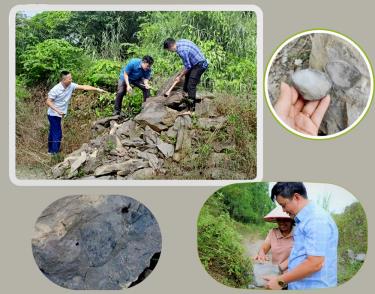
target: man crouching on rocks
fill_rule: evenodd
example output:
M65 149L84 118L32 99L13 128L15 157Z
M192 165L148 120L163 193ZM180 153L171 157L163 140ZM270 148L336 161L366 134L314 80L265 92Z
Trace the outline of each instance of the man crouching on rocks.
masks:
M136 58L131 59L128 64L121 69L120 76L118 82L118 88L115 103L115 109L112 115L120 115L124 116L125 114L121 112L123 98L126 93L130 93L132 90L131 84L132 85L142 90L143 94L143 98L144 102L150 97L150 88L149 81L152 73L151 68L154 62L153 57L146 55L142 59Z
M50 126L48 140L48 153L52 155L59 153L61 144L62 136L62 129L61 124L62 118L66 115L73 91L76 89L81 90L87 90L89 91L94 90L100 92L105 92L104 90L92 86L86 85L79 85L72 82L72 74L68 71L62 71L60 75L60 82L56 85L49 91L48 96L46 103L49 108L47 113Z

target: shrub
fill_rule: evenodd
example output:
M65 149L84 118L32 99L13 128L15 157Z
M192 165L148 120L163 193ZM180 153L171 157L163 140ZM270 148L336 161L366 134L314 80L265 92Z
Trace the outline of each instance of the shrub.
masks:
M117 87L117 84L121 68L121 63L117 61L114 61L106 59L100 59L92 62L92 64L89 68L87 72L85 77L88 83L96 86L103 87L112 91L116 91Z
M334 215L335 220L338 228L339 234L338 257L339 264L338 265L338 282L341 284L352 278L362 266L362 262L354 261L351 260L348 255L348 250L352 250L355 254L367 252L367 233L368 233L366 216L362 206L359 202L356 202L349 206L348 206L342 214Z
M198 251L200 259L207 272L214 278L225 285L238 288L246 288L251 281L251 263L249 259L245 257L243 246L241 242L241 238L235 228L235 224L228 214L220 206L219 202L220 195L213 195L204 205L200 213L198 221Z
M250 184L238 184L226 186L217 192L223 194L223 200L231 217L236 220L243 223L263 224L263 218L274 206L268 195L268 183L252 183Z
M30 97L31 94L30 93L27 88L24 80L18 77L16 77L16 99L19 100L24 100Z
M28 49L23 55L23 61L24 72L23 76L27 79L28 84L37 84L39 83L51 85L59 80L59 73L64 69L74 72L78 72L81 64L85 62L82 49L73 46L67 41L60 39L48 39Z

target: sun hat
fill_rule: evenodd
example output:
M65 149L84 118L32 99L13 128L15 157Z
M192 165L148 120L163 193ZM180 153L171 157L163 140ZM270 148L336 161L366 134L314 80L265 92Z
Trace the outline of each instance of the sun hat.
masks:
M278 206L275 208L264 217L264 220L268 222L276 222L277 219L292 219L288 214L283 211L281 206Z

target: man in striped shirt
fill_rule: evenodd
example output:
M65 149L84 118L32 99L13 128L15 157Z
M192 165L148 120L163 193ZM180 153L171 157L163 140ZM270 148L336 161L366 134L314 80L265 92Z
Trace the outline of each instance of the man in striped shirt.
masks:
M208 63L206 59L201 51L196 44L186 39L176 40L169 38L164 41L164 49L172 52L176 52L182 60L184 65L184 69L180 72L175 81L179 82L184 75L185 79L183 90L188 93L189 106L189 110L195 111L196 97L196 89L202 75L208 68Z

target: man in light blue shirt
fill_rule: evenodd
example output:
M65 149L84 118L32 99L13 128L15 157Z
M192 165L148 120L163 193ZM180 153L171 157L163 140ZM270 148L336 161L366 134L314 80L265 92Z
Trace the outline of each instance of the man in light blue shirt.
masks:
M143 96L144 103L149 96L150 98L150 88L149 81L151 77L151 68L154 62L153 57L146 55L142 59L136 58L131 59L128 64L121 69L120 76L118 82L118 88L115 102L115 106L114 115L125 115L121 111L123 98L126 94L132 92L132 85L142 90Z
M61 81L50 90L46 102L48 106L48 110L47 112L50 125L48 140L48 154L57 154L60 150L62 135L61 120L67 113L72 94L75 89L84 90L93 90L101 92L104 92L104 90L87 85L79 85L72 82L72 76L70 72L66 71L62 71L60 75Z
M294 240L294 244L289 258L288 271L280 276L271 276L265 277L268 289L280 289L288 286L288 290L296 290L311 289L333 287L337 287L337 258L338 232L336 224L328 212L308 200L305 186L300 182L279 182L272 188L271 199L277 201L284 211L294 218L296 225L293 236Z

